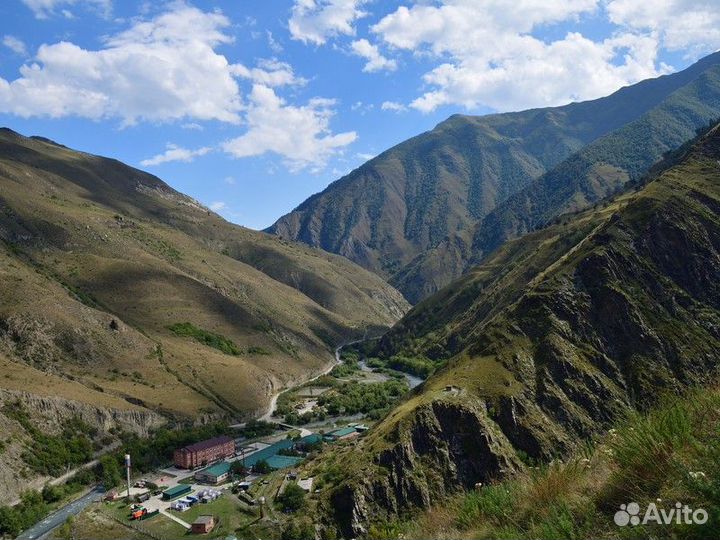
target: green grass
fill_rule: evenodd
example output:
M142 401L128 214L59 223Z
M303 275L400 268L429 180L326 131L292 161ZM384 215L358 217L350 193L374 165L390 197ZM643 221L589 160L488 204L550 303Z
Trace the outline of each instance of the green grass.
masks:
M242 354L242 350L231 340L221 335L199 328L188 322L172 324L169 328L175 335L183 337L190 337L207 346L218 350L229 355L238 356Z

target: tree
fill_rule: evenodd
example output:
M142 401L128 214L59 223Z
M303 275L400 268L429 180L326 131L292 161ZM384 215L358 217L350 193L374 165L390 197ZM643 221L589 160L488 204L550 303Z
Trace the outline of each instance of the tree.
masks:
M253 468L254 472L258 473L259 474L267 474L271 472L272 470L267 461L263 460L259 460L254 466Z
M231 474L235 476L244 476L248 473L247 467L244 466L242 460L238 460L231 463L230 470Z
M281 536L281 540L306 540L315 538L315 530L313 524L307 520L292 520L283 530Z
M52 503L60 501L64 495L64 490L58 486L53 486L47 483L43 488L42 492L42 496L45 502Z
M117 460L113 456L108 454L101 457L100 462L102 470L102 483L106 490L109 490L119 485L122 481L122 477Z
M278 497L278 501L281 505L284 512L294 512L304 507L305 503L305 491L296 484L293 483L286 486L284 492Z
M12 508L8 506L2 506L0 509L0 535L9 535L12 539L18 536L22 529L22 524L18 513Z

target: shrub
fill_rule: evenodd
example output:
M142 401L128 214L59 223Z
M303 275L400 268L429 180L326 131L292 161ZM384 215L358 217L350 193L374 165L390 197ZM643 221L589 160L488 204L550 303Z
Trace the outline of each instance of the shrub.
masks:
M277 499L278 503L280 504L283 511L288 512L296 512L305 506L305 491L296 484L293 483L286 486L285 490L283 492Z
M176 335L183 337L190 337L203 344L209 347L214 348L226 354L237 356L243 353L241 349L231 340L221 335L201 329L188 322L174 324L167 328Z

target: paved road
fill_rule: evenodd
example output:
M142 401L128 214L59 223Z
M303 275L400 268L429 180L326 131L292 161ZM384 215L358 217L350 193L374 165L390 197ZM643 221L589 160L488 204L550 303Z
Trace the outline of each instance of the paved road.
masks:
M102 487L98 486L87 494L49 515L29 529L25 531L18 536L18 540L35 540L47 534L51 531L65 522L69 516L74 516L78 514L83 510L91 503L99 499L104 491Z

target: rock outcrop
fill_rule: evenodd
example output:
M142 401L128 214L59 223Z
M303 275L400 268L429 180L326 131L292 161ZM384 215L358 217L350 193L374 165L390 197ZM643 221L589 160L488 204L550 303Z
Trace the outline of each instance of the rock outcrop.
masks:
M506 475L524 464L562 458L579 443L607 429L630 409L644 409L665 392L677 392L717 376L720 365L720 125L698 140L688 152L667 158L671 166L636 191L624 193L595 210L579 214L566 223L541 230L503 248L471 275L418 305L382 340L375 353L448 357L446 364L350 451L368 464L332 490L329 500L334 521L346 538L364 534L369 522L438 503L447 493Z

